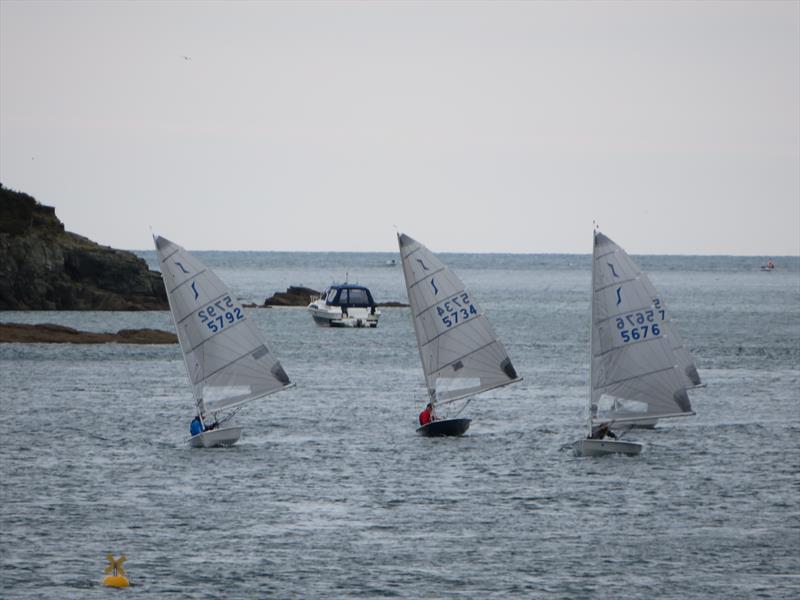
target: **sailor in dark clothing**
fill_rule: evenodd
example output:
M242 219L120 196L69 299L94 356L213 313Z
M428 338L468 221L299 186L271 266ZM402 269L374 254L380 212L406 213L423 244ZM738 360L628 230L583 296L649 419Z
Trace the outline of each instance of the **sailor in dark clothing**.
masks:
M609 423L601 423L601 424L592 428L592 432L588 439L604 439L605 437L609 437L613 439L617 439L617 435L612 432L609 427Z

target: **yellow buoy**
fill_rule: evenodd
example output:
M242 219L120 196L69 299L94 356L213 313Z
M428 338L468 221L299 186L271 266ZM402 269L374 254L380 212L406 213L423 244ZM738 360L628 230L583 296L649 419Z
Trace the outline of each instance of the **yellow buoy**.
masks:
M129 586L129 582L127 578L123 576L117 575L109 575L103 579L103 584L110 587L123 588Z
M124 576L125 571L121 564L128 559L122 554L119 559L114 559L113 554L108 554L106 558L109 562L109 564L104 570L105 574L113 573L104 578L103 583L104 585L112 587L120 588L129 587L129 580Z

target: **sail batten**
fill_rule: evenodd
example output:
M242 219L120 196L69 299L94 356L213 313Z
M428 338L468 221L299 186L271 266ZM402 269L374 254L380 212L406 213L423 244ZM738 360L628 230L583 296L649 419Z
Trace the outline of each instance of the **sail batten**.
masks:
M186 280L184 281L183 281L177 285L172 290L168 290L170 294L174 294L178 289L187 284L191 282L191 280ZM205 268L204 270L197 273L196 272L196 276L199 276L205 273Z
M694 414L686 391L700 382L693 359L682 343L663 300L647 276L623 249L602 233L595 232L593 253L591 354L590 415L594 420L632 420Z
M279 361L270 351L263 336L227 286L197 258L178 245L162 237L156 237L155 243L172 316L190 383L201 413L206 414L236 407L292 385Z
M404 234L398 234L401 258L417 344L429 395L434 403L441 405L469 397L519 380L504 348L497 338L488 320L460 279L426 247Z

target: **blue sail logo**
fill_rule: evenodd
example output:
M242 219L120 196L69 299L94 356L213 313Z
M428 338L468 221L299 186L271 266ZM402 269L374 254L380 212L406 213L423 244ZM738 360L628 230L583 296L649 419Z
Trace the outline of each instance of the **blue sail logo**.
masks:
M619 275L616 273L614 265L611 263L607 263L608 266L611 270L612 274L615 278L619 278Z
M422 266L423 270L428 271L430 270L424 263L422 260L423 259L416 259L418 263Z
M433 288L435 296L436 295L438 295L438 289L435 283L433 278L431 278L431 284Z
M618 287L616 291L617 299L616 305L618 306L620 305L622 301L621 296L621 287Z
M179 262L176 261L175 264L180 268L182 272L186 274L190 273L190 272L186 270L184 266Z
M196 287L196 283L194 280L191 285L191 289L193 290L195 295L193 299L197 300L199 296L199 293Z

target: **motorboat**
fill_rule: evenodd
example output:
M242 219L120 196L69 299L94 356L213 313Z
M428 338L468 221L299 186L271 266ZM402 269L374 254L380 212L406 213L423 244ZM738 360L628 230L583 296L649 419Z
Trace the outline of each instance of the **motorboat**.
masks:
M359 285L346 283L332 285L324 290L317 299L309 303L308 310L316 323L321 326L336 327L376 327L381 313L377 309L369 288Z

